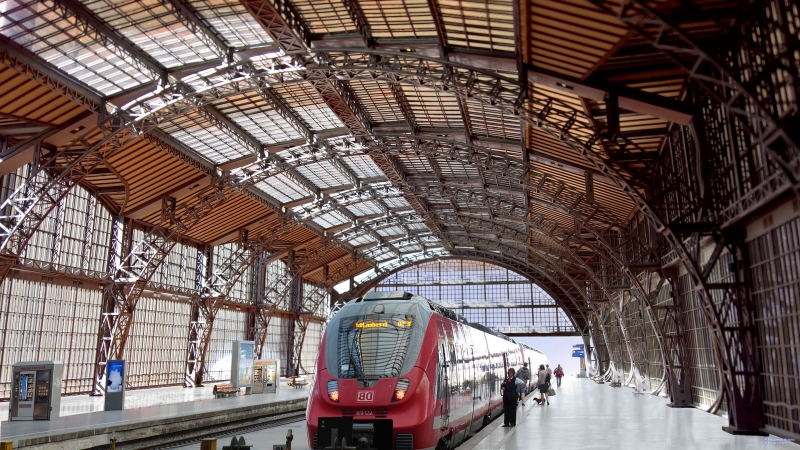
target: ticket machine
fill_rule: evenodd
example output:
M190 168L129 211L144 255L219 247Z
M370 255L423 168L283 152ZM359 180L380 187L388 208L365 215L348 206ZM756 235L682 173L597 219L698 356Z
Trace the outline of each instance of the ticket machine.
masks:
M253 393L277 393L278 383L279 364L278 360L256 360L255 363L254 382Z
M60 418L60 401L62 382L63 364L58 361L41 361L37 362L22 362L13 365L12 391L10 409L9 420L51 420Z

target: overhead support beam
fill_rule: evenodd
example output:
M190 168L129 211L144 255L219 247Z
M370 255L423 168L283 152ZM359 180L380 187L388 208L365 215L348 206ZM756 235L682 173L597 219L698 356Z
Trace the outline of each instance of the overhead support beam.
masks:
M34 81L39 81L53 91L95 113L100 113L103 105L103 96L89 87L62 72L10 39L0 33L0 60L12 69Z
M311 32L290 2L275 2L268 0L243 0L244 4L266 31L282 48L288 54L293 53L304 59L307 67L326 62L327 56L322 52L318 52L312 61L308 52L311 41ZM341 81L335 78L331 78L320 72L311 72L306 75L306 81L313 86L326 104L350 132L358 142L374 147L379 145L374 138L372 127L368 117L348 87ZM393 184L401 187L406 185L406 176L399 163L388 155L371 155L372 159L390 179ZM405 198L424 218L427 207L411 193ZM427 226L439 236L446 245L445 236L432 221Z
M365 47L372 48L374 44L374 39L372 38L369 26L360 4L357 0L343 0L344 5L348 12Z
M576 96L601 102L607 102L610 97L616 96L619 108L658 118L682 125L688 125L692 120L694 115L691 106L680 101L643 91L622 86L610 86L592 85L536 66L526 65L528 81L538 84L576 95Z
M436 30L439 55L438 56L442 59L446 59L448 51L447 44L446 31L440 6L437 0L428 0L428 4Z
M207 105L196 108L199 114L230 137L249 150L255 155L257 155L263 152L263 145L254 137L247 132L221 112L211 105Z

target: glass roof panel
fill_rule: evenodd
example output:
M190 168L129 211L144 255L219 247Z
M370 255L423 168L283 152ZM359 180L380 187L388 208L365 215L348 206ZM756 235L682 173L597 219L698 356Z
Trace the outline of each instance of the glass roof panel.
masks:
M325 189L350 184L350 181L340 171L336 169L330 161L322 161L313 163L298 167L297 171L321 189Z
M458 101L456 97L452 95L439 92L433 89L407 85L403 89L413 112L418 125L422 127L434 127L461 128L464 126Z
M356 247L376 242L376 240L366 234L363 234L359 236L348 241L349 244Z
M125 0L79 0L97 16L120 34L124 36L167 68L219 58L216 50L205 43L205 37L197 35L185 26L163 3Z
M363 109L373 123L389 123L404 122L405 119L396 100L389 84L370 80L359 80L351 80L348 84L351 90L356 96Z
M346 157L342 157L341 159L351 171L353 171L359 179L365 179L386 176L371 159L371 158L365 155L356 155L358 156Z
M407 208L411 205L402 197L388 197L381 200L385 205L391 209L400 208Z
M317 224L326 229L343 224L350 221L340 213L336 211L331 212L327 213L313 219L313 222Z
M388 236L392 236L403 235L405 234L405 230L401 228L396 226L391 226L393 227L388 227L377 231L378 234L385 237Z
M186 145L216 164L220 164L251 155L251 151L227 136L224 132L201 117L195 112L191 112L177 118L165 124L161 128L168 133Z
M140 66L130 55L108 43L98 41L93 30L87 32L84 24L76 25L74 17L65 21L60 11L51 0L5 0L0 3L0 33L32 52L65 73L104 95L110 95L153 80L155 76L149 71Z
M476 101L467 101L467 107L472 131L475 135L482 136L488 136L516 140L521 140L520 118L509 114L498 108Z
M302 135L298 132L284 119L263 101L257 92L247 92L230 97L227 102L215 104L217 108L263 144L272 144L294 140L303 139Z
M397 0L393 1L379 0L361 0L359 3L373 34L377 38L402 38L437 37L436 28L431 11L428 5L428 0Z
M263 190L268 194L273 197L284 203L313 196L313 193L282 174L278 174L262 182L257 184L257 187Z
M361 216L371 215L378 214L382 213L382 210L374 200L365 202L353 205L347 206L347 209L355 215L360 217Z
M320 131L339 128L344 126L320 97L320 96L309 83L297 83L287 85L275 86L274 91L294 112L309 128L315 131Z
M454 46L475 49L514 52L515 48L513 9L513 0L482 0L478 1L460 0L456 2L441 2L441 10L448 44Z
M269 36L247 10L239 1L225 0L186 0L190 5L211 25L230 46L238 48L249 46L264 45L272 42Z
M350 17L346 8L339 2L328 2L316 0L293 0L292 3L299 12L304 21L310 29L312 33L326 34L331 33L352 31L356 29L355 25Z

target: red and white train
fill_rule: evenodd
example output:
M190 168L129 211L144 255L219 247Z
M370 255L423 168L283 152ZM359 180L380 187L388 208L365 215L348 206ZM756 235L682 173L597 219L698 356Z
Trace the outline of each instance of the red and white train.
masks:
M322 341L317 366L316 382L310 396L307 408L308 438L315 450L339 444L345 439L348 446L381 450L452 449L503 411L501 385L507 368L520 368L525 360L533 373L538 366L547 362L544 354L480 325L467 323L463 317L424 298L401 292L373 292L347 303L330 321Z

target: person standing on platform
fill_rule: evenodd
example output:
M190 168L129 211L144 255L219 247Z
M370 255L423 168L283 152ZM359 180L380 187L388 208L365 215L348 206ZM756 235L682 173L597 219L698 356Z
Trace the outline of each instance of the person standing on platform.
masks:
M545 403L549 405L547 394L549 389L548 378L548 373L544 365L540 365L538 373L537 386L540 392L540 398L535 399L539 405Z
M557 382L557 387L561 387L561 379L564 375L563 369L559 364L556 368L554 372Z
M509 368L507 377L501 385L501 389L503 393L504 413L504 423L503 427L514 427L516 424L516 413L519 394L523 386L523 381L516 377L514 368Z
M523 388L520 394L520 400L523 406L525 405L525 398L528 388L531 375L527 362L525 362L522 367L517 374L517 377L524 382Z

